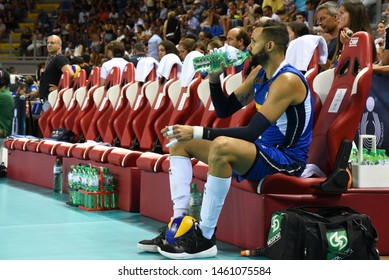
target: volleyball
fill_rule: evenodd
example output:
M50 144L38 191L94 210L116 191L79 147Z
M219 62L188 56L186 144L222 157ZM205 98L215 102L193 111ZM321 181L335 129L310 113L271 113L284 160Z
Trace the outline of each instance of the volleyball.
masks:
M166 240L168 244L172 244L180 238L192 232L193 232L194 228L195 218L194 218L190 216L181 216L176 218L175 218L169 223L167 228L166 231Z
M75 64L72 65L72 69L74 73L74 74L73 78L75 79L78 75L79 71L80 73L81 67L79 65Z

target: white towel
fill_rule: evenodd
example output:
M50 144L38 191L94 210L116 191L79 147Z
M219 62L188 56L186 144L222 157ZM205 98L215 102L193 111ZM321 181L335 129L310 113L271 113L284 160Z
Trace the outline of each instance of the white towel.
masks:
M188 87L191 81L192 81L195 74L194 66L193 63L193 59L200 56L203 56L203 54L198 51L191 51L191 52L186 55L188 56L186 56L182 66L182 71L180 79L181 81L181 86L184 87Z
M312 58L314 51L318 46L319 54L319 64L323 64L327 63L328 51L326 42L322 36L314 35L304 35L290 42L286 52L286 61L296 68L301 71L306 71Z
M166 55L161 59L157 71L157 76L159 77L163 77L167 79L169 79L171 71L173 65L177 64L178 67L177 78L180 78L181 73L182 63L180 59L177 55L176 55L172 53Z
M135 81L141 82L145 82L147 77L154 67L158 68L159 63L158 62L155 58L151 57L146 57L143 59L139 60L139 61L135 70Z
M303 178L317 177L321 177L323 178L327 177L326 175L317 165L313 164L307 164L306 167L301 176Z

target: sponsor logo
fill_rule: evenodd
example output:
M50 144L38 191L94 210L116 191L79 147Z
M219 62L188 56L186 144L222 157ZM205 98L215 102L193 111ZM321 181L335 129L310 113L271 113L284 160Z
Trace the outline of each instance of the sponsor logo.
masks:
M348 247L348 240L347 231L345 230L337 230L339 231L326 232L326 236L328 243L328 251L332 253L327 253L327 259L335 259L341 257L336 254L339 253L343 253L343 254L350 251Z
M281 239L281 222L283 218L283 215L275 214L273 214L271 220L271 229L270 229L268 238L267 245L270 246L274 244L276 242Z
M359 135L363 134L363 135L367 134L376 136L376 146L379 147L382 145L384 138L384 123L381 121L377 112L374 112L376 101L374 97L368 97L366 104L366 112L362 116L358 129ZM363 144L365 148L370 149L372 148L372 143L371 139L366 139Z
M349 42L349 47L356 47L358 43L359 38L357 37L353 37L355 38L351 38Z

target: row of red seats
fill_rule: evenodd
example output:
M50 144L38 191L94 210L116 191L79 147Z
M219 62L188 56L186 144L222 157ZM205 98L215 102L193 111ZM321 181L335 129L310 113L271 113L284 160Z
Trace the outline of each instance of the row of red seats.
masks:
M246 124L255 110L254 106L248 106L227 120L216 119L209 96L209 88L206 81L196 77L187 89L182 89L176 98L172 98L174 87L180 88L177 83L177 77L172 69L173 76L156 80L152 78L140 86L136 81L127 87L136 87L141 93L126 100L129 109L123 111L131 112L147 99L148 105L136 113L132 121L134 139L138 139L139 151L126 149L134 146L115 130L117 137L122 148L65 144L56 144L45 151L50 154L96 161L102 163L109 162L123 168L132 167L140 170L140 214L166 222L172 216L168 174L169 162L165 145L166 141L159 133L160 129L166 125L177 123L186 123L207 126L226 126ZM384 222L384 212L376 210L376 203L387 204L389 198L388 191L370 189L366 190L350 189L346 193L330 194L311 188L312 185L319 186L328 178L297 178L279 174L266 177L262 182L233 182L219 221L218 230L218 239L243 247L263 246L268 232L271 212L275 210L303 204L320 205L347 205L371 216L379 234L389 233L389 228ZM317 63L312 71L307 72L308 80L320 97L327 96L324 102L319 102L325 98L317 98L315 109L319 106L320 110L315 111L315 124L312 145L309 156L309 162L320 167L330 177L335 174L336 159L343 140L352 140L370 88L372 70L370 57L365 54L371 52L371 44L368 34L359 32L353 35L353 45L346 46L336 69L324 72L314 79L317 73ZM194 170L194 180L201 188L204 184L207 173L207 165L193 160ZM241 75L232 75L225 79L224 88L229 93L242 79ZM382 253L389 253L389 240L381 240L378 247ZM28 149L29 144L14 140L12 149L20 145ZM117 120L121 114L113 112L105 114L104 121L115 114ZM147 151L159 146L158 153L142 152ZM96 128L101 138L105 137L104 130ZM45 141L35 150L44 151ZM163 102L168 102L161 111L157 111ZM92 117L85 128L92 127ZM86 130L82 130L83 135L91 135ZM181 110L187 105L192 108Z

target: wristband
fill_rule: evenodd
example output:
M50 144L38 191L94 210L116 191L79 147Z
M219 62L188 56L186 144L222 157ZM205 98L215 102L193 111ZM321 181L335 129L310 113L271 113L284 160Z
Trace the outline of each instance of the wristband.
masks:
M203 129L205 129L201 126L193 126L193 139L202 139L203 137Z

